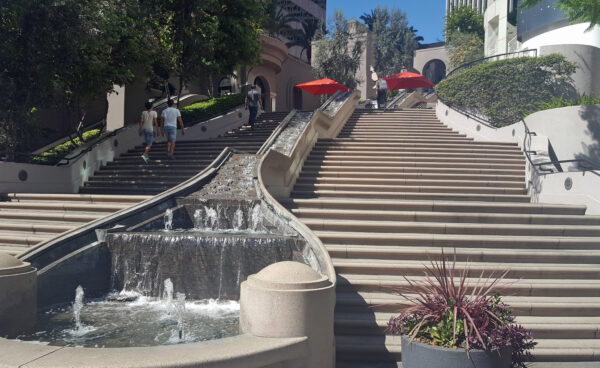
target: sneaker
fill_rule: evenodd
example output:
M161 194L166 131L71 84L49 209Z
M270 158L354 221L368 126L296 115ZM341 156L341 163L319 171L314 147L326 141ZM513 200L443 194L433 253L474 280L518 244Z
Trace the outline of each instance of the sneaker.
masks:
M146 163L148 163L149 159L149 156L145 154L142 154L141 157L145 162Z
M174 155L170 154L168 154L168 158L171 160L174 160L175 159Z

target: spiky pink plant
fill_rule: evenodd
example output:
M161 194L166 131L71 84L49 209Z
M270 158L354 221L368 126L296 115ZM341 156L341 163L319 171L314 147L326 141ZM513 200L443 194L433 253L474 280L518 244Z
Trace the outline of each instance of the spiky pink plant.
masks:
M442 259L438 261L430 260L430 266L425 266L425 276L423 280L411 280L404 276L408 286L392 288L392 291L406 299L411 306L402 309L399 315L391 318L388 324L387 331L394 334L403 334L426 343L456 348L475 349L493 350L508 347L513 348L513 367L522 366L524 360L532 358L529 350L535 346L530 332L514 324L514 317L507 305L502 302L498 292L510 284L501 282L508 275L508 270L496 274L492 272L485 278L483 270L474 283L468 284L467 277L470 273L470 266L468 261L461 271L456 268L456 250L451 265L446 259L442 249Z

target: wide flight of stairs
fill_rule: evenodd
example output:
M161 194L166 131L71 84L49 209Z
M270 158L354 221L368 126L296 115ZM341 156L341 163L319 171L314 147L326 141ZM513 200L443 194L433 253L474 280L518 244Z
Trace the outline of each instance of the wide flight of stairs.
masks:
M68 231L92 221L133 205L151 197L147 196L131 195L124 196L104 195L58 194L9 194L2 197L0 204L0 251L15 255L20 253L35 245L53 238L64 232Z
M176 142L175 151L175 160L170 160L166 153L166 143L163 137L160 143L155 143L149 154L150 159L148 163L144 162L141 156L144 150L144 145L140 145L129 151L100 169L80 188L80 193L106 194L147 194L154 195L164 191L196 175L212 162L221 152L225 147L229 146L239 151L247 153L256 153L282 120L287 116L288 112L269 112L260 115L253 129L246 126L229 132L222 137L204 141L197 140ZM177 135L181 139L181 130Z
M540 362L582 361L600 361L600 216L585 216L585 207L547 204L532 204L525 187L525 159L517 144L474 141L449 129L437 120L432 110L413 110L378 112L356 111L336 139L320 140L305 163L290 199L281 201L319 236L332 257L338 277L335 325L338 367L392 367L401 359L399 336L386 335L384 330L389 319L405 300L388 292L390 287L405 285L402 274L412 279L423 279L424 264L441 256L442 247L448 256L455 249L461 270L469 259L473 281L482 270L510 270L507 281L518 281L506 289L504 299L515 311L518 322L531 329L538 344L533 356Z
M174 161L168 160L166 154L166 143L158 143L153 146L148 165L140 157L144 147L140 145L99 170L81 189L79 194L10 194L0 195L0 252L18 254L33 246L56 237L60 234L138 203L174 186L194 176L211 163L227 145L243 152L255 153L262 145L288 113L284 112L262 113L254 128L244 127L229 132L223 136L209 141L177 142Z

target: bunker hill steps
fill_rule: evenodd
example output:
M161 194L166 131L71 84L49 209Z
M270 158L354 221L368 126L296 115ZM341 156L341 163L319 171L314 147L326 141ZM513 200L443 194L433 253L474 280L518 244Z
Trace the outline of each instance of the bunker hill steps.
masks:
M525 158L517 145L508 143L476 142L454 132L439 122L431 110L414 110L371 112L356 110L336 139L319 140L306 161L290 199L281 202L314 231L329 251L338 275L336 315L335 325L338 367L393 367L401 360L400 337L386 335L385 326L391 315L406 301L390 292L393 288L408 284L402 275L412 279L423 279L424 264L456 249L457 267L462 270L469 261L472 282L482 270L499 272L509 268L504 300L514 308L518 322L531 329L539 344L533 353L538 362L587 362L600 360L600 216L585 216L585 206L532 203L525 186Z
M242 152L253 153L257 152L281 121L287 116L288 112L263 113L258 119L253 129L245 126L227 133L221 137L206 141L181 141L176 143L175 160L170 160L166 153L166 142L155 143L149 154L150 159L147 164L141 157L145 147L141 144L100 169L80 188L80 193L109 194L142 194L155 195L176 185L194 176L212 162L225 147L229 146Z
M92 221L133 205L150 197L147 196L117 196L95 195L65 194L7 194L0 203L0 251L15 255L20 253L31 247L55 237L64 232L68 231Z

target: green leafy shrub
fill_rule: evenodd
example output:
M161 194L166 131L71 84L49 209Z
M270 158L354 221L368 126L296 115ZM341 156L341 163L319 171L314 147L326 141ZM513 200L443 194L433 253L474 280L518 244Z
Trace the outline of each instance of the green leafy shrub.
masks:
M564 107L573 106L580 106L589 105L600 104L600 97L588 96L584 94L578 96L576 101L572 101L561 98L552 98L552 101L542 103L539 110L544 110Z
M244 97L241 93L211 99L207 101L196 103L181 109L182 118L184 121L185 126L189 126L199 122L204 121L214 116L218 115L244 103Z
M536 58L526 57L501 60L475 66L469 69L454 75L436 85L435 89L440 99L446 104L463 108L476 114L485 116L493 126L504 126L512 124L521 119L529 113L539 111L542 104L550 102L554 98L565 98L570 95L574 95L571 76L576 71L576 64L566 60L564 56L557 54L553 54Z
M85 143L99 136L101 132L99 129L94 129L85 132L82 134L83 142L78 138L73 139L59 145L47 151L42 153L36 157L31 160L31 163L36 164L42 164L51 165L59 162L63 158L71 152Z

